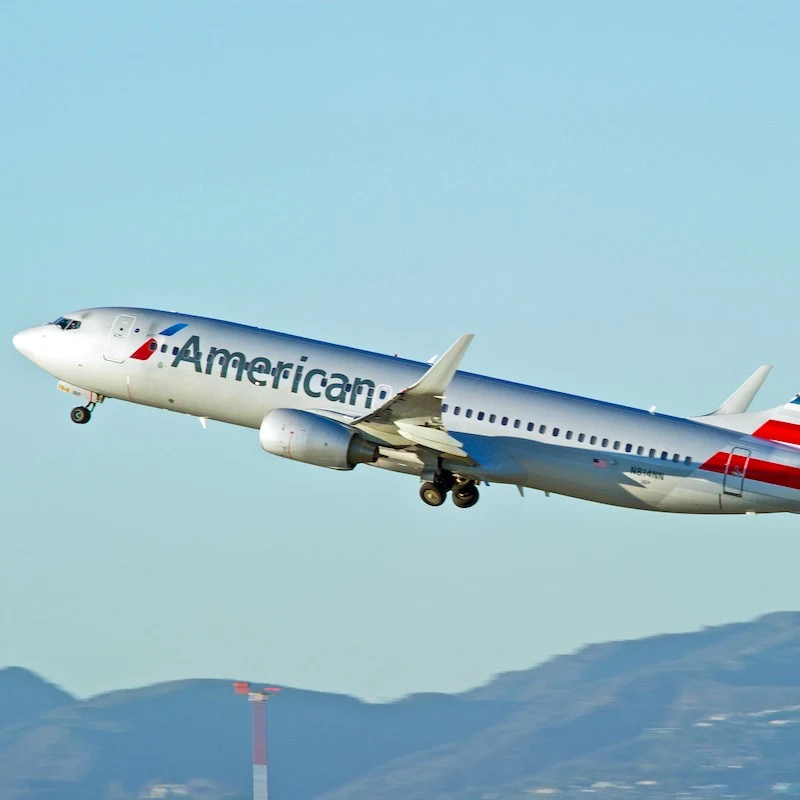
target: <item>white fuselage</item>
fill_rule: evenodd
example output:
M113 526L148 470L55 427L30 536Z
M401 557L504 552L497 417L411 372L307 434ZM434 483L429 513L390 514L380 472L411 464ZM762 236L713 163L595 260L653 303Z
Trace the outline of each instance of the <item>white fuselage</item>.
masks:
M687 513L800 512L800 448L769 441L713 424L662 415L458 371L443 398L442 421L448 432L462 442L470 460L428 454L422 448L381 446L376 466L421 476L433 457L438 467L473 480L513 484L625 507ZM15 336L15 345L35 363L64 382L95 394L257 429L273 409L299 409L345 421L360 418L421 378L428 368L426 364L226 322L175 313L132 308L102 308L76 312L69 316L81 324L70 330L49 323Z

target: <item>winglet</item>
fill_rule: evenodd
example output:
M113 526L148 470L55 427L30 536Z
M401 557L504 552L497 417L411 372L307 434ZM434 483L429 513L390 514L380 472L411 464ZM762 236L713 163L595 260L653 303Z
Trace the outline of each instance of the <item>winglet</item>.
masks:
M772 369L772 365L762 365L737 389L730 396L719 408L707 416L737 414L746 412L754 398Z
M405 394L416 396L428 396L441 397L445 393L475 334L464 334L438 359L422 377L422 378L406 390Z

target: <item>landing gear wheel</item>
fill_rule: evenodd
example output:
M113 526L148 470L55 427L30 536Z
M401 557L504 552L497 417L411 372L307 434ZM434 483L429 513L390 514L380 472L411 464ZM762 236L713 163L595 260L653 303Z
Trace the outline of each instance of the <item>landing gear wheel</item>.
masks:
M73 422L77 424L85 424L89 422L91 418L91 412L89 408L81 406L72 409L70 413L70 417Z
M431 506L439 506L443 504L446 498L446 491L439 485L435 483L427 482L420 487L420 497L425 503Z
M479 493L477 487L473 484L467 484L455 487L452 492L452 499L454 504L459 508L469 508L475 505L479 499Z

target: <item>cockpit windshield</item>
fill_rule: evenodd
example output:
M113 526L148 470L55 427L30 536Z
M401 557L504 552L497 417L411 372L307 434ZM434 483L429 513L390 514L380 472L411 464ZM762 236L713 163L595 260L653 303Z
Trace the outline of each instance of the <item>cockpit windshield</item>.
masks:
M60 317L52 323L64 330L75 330L81 327L81 322L77 320L74 320L62 317Z

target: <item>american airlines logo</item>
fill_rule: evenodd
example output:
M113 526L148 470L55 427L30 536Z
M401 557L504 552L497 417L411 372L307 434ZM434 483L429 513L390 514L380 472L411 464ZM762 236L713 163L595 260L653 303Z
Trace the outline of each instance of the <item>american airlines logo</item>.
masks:
M157 340L151 337L144 344L131 354L130 358L144 361L148 360L156 351L158 347ZM165 329L158 334L162 336L171 336L189 326L187 323L177 323ZM137 327L136 332L140 331Z
M264 387L269 386L273 389L285 388L289 384L291 393L302 393L312 398L324 397L329 401L356 405L358 396L363 394L367 410L372 407L375 389L375 381L359 377L351 378L343 373L334 372L329 375L325 370L317 368L308 369L308 356L301 356L298 363L279 360L274 363L265 356L249 357L242 352L211 346L204 358L199 335L192 335L182 347L170 366L176 368L183 362L192 364L196 373L227 378L232 375L238 382L245 378L255 386ZM142 347L147 349L146 360L157 349L146 343Z

